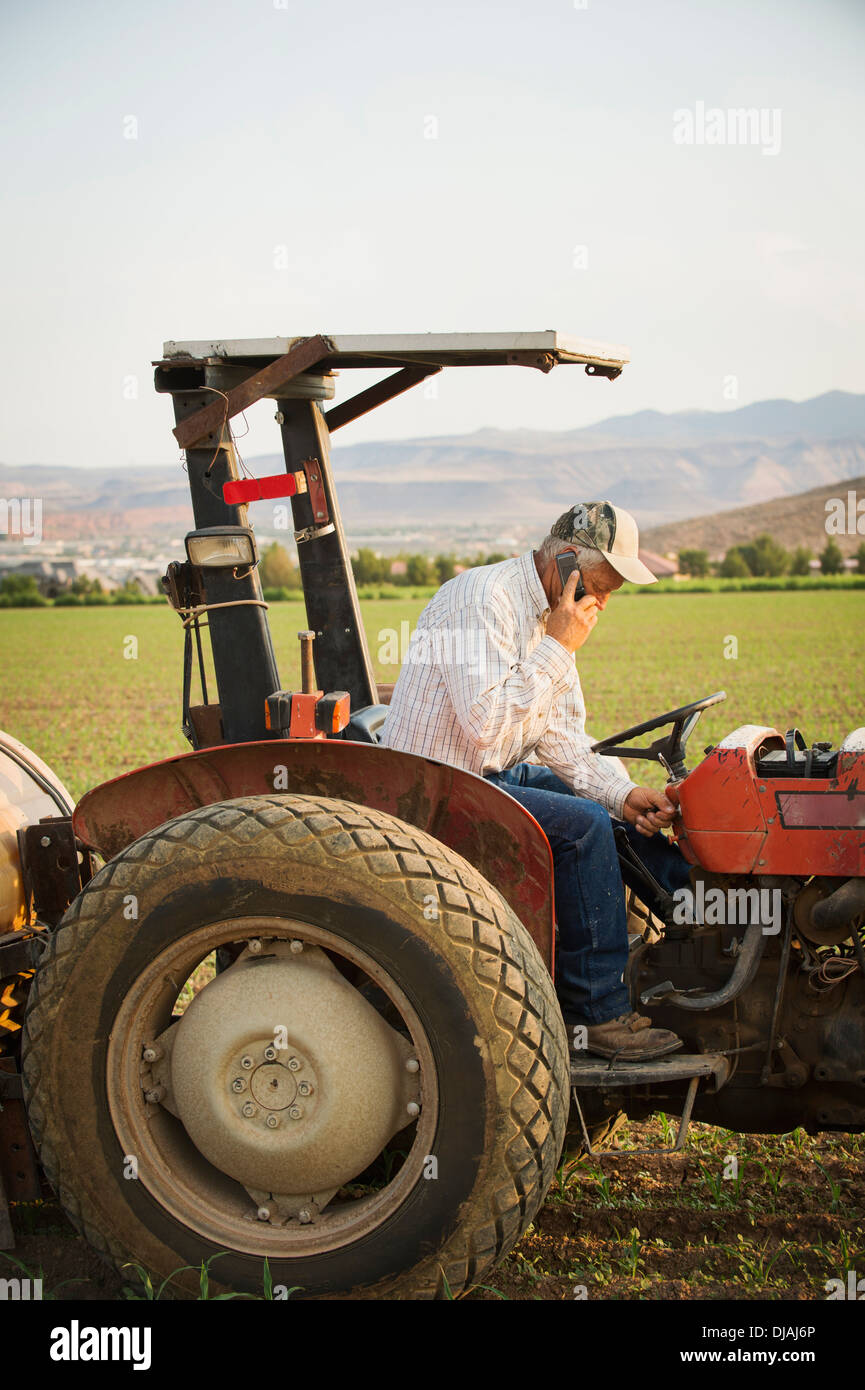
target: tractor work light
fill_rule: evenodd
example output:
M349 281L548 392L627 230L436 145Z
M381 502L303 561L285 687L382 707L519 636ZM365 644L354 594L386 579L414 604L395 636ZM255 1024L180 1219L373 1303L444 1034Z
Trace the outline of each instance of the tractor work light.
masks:
M192 531L186 537L186 551L190 563L201 569L250 567L258 564L258 553L252 528L233 526L218 526Z

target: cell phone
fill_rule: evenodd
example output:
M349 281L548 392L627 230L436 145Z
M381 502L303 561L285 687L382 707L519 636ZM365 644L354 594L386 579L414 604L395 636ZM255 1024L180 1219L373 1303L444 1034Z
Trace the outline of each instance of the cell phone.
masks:
M556 554L556 563L563 590L571 573L575 570L579 571L576 554L572 551L567 551ZM580 600L586 593L581 574L574 592L574 603Z

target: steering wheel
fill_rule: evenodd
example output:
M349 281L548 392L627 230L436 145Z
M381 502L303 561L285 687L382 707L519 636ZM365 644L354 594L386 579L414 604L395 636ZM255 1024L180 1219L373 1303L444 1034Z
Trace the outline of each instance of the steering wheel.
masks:
M591 751L604 755L658 761L665 768L673 781L677 781L688 774L684 759L688 741L704 709L726 700L726 691L720 691L591 744ZM673 726L668 734L645 747L630 748L624 745L629 740L669 724Z

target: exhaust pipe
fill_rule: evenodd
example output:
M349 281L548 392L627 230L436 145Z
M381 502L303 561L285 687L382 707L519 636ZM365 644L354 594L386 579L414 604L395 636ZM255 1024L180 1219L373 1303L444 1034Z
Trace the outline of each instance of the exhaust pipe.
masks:
M643 1005L662 1003L690 1011L701 1011L717 1008L739 995L751 982L756 974L765 949L766 939L762 924L758 922L748 926L732 972L724 986L712 993L682 992L675 989L672 982L668 980L656 985L641 993L640 1000Z

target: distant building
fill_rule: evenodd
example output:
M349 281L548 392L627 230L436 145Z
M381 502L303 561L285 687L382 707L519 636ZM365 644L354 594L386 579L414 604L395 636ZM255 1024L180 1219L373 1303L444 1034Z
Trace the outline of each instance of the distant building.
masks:
M26 558L22 555L14 556L7 552L0 556L0 579L13 575L34 577L41 593L48 598L54 598L70 589L76 578L98 579L104 591L109 592L118 587L118 581L103 568L90 561L67 558L47 559Z
M657 579L672 579L677 580L685 577L680 573L677 559L668 558L646 549L640 548L638 554L640 559Z
M4 554L0 560L0 580L8 576L16 575L34 578L41 593L48 597L54 597L68 585L56 572L56 567L51 561L26 558L14 558L8 554Z
M163 593L160 581L160 576L154 572L139 569L129 573L124 579L124 583L137 584L143 594L152 596Z
M844 556L842 563L842 573L858 573L858 562L856 556ZM822 568L820 558L812 558L809 562L809 568L812 573L817 574L822 574Z

